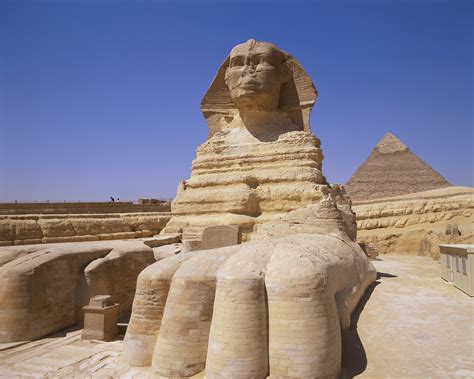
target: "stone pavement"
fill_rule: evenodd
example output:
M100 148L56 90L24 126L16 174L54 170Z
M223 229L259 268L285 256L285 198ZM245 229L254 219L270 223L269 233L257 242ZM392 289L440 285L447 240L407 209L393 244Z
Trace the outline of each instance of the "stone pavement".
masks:
M474 300L439 278L439 264L423 257L382 255L381 260L373 262L379 273L379 279L368 291L353 316L353 325L351 329L343 333L343 377L378 378L392 377L403 378L474 378ZM80 341L80 330L73 330L24 344L0 344L0 378L28 378L33 377L66 378L147 378L147 369L129 368L120 357L122 340L106 342Z
M372 262L379 273L377 282L367 290L365 296L366 304L360 304L353 316L353 327L343 335L344 356L343 363L343 378L355 376L362 378L384 378L388 377L407 378L474 378L474 300L450 284L441 279L439 263L425 257L382 255L379 261Z
M122 340L117 340L112 342L84 341L80 339L81 330L75 330L64 333L57 333L47 338L5 349L0 345L0 378L29 378L33 377L62 378L114 378L118 377L137 378L147 378L146 370L135 368L131 369L126 363L122 363L120 356L121 352Z

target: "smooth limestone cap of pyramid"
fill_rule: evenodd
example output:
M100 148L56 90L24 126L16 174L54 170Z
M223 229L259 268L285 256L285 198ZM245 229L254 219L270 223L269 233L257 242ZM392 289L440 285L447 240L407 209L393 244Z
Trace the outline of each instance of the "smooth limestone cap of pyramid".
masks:
M441 188L451 186L442 176L410 150L407 145L402 142L395 136L388 131L377 144L369 156L357 169L345 185L346 191L354 202L391 197Z
M393 153L401 151L405 151L408 150L408 146L407 146L391 133L389 132L388 131L378 143L375 148L378 149L380 153Z

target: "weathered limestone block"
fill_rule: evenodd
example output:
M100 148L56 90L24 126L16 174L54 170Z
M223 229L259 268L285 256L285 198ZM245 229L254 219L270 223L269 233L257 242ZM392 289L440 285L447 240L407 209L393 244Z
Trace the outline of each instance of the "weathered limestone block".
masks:
M173 256L180 253L184 251L184 247L183 244L179 243L173 243L175 244L171 244L153 248L153 252L155 260L159 261L168 257Z
M153 202L145 204L135 204L131 202L76 202L68 203L64 202L58 203L51 202L41 203L0 203L0 215L64 215L69 214L73 215L94 214L113 214L136 213L158 213L170 211L170 205L169 201L161 202L157 203Z
M202 102L202 109L209 125L209 139L198 148L190 179L180 184L166 232L181 232L185 252L161 260L148 267L139 275L132 313L123 346L124 357L130 365L151 366L151 375L157 378L187 378L204 371L207 379L234 378L238 379L338 377L341 367L341 330L350 327L350 316L368 285L375 280L376 272L355 240L355 218L342 187L328 185L321 172L322 155L319 141L309 130L309 112L316 98L316 91L311 81L295 59L271 44L251 40L234 48L223 64ZM222 228L226 225L235 225L242 233L242 244L218 248L219 241L208 241L206 228ZM196 249L213 248L189 252L194 242Z
M163 234L155 236L152 238L148 238L143 240L146 245L153 248L180 242L181 240L181 234L177 233L173 233L169 234Z
M90 241L150 237L159 233L172 216L168 213L145 212L143 213L115 214L111 213L105 214L56 214L34 215L0 215L0 246L46 243Z
M14 225L14 230L13 239L16 241L21 241L20 244L31 244L40 243L42 239L43 235L41 230L37 222L37 218L31 219L23 219L17 216Z
M12 342L35 339L73 325L82 320L82 306L87 305L91 296L107 293L120 302L119 315L122 319L129 316L136 286L136 278L144 268L155 261L152 249L140 241L111 241L105 242L52 244L8 247L0 247L0 342Z
M165 226L169 220L171 214L167 213L155 213L146 212L142 213L121 214L121 217L131 230L135 232L142 237L149 237L158 234Z
M471 242L474 238L474 189L467 187L449 187L436 190L425 191L397 197L356 202L353 207L356 214L358 229L358 240L362 243L370 243L381 253L416 254L430 256L434 259L439 259L439 251L438 244L449 243L464 243ZM459 235L457 233L446 235L447 226L457 224Z
M205 228L203 232L201 244L200 248L204 250L211 249L221 247L229 246L239 244L240 240L239 227L230 225L219 225Z
M9 220L1 219L0 220L0 246L6 246L11 245L13 244L14 236L14 228L13 224Z
M117 319L119 304L114 304L110 295L99 295L91 298L89 304L83 307L84 313L84 328L81 334L81 340L95 340L110 341L118 335L119 329L117 323Z
M460 236L461 234L459 230L459 228L457 224L450 224L452 223L448 224L447 223L446 230L445 234L448 235Z
M53 218L46 216L44 216L37 221L41 230L44 238L59 237L70 237L76 235L76 231L72 222L70 219L59 218Z
M101 219L97 218L88 218L75 218L71 219L76 235L88 235L101 234L112 233L131 232L131 228L120 218L113 219L105 218Z

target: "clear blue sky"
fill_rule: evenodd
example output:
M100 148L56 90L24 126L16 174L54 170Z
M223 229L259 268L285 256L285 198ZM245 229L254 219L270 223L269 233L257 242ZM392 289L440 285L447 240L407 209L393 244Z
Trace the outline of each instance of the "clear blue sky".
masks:
M24 200L106 200L111 196L134 200L140 197L174 197L179 180L188 178L197 145L205 141L208 129L199 109L200 100L231 47L250 38L273 42L296 57L314 81L320 95L312 113L312 130L321 139L324 154L323 171L331 183L344 183L367 156L385 132L391 131L454 185L473 185L473 2L457 1L283 2L243 2L75 1L4 1L0 1L0 201Z

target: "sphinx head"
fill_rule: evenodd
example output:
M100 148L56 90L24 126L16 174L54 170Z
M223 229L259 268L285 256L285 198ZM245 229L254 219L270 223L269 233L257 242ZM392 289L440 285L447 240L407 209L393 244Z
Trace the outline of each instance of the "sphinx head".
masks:
M245 116L246 111L262 111L269 114L278 111L287 116L298 130L309 131L309 115L318 94L313 83L303 68L294 57L270 43L250 40L245 43L235 46L219 68L216 75L201 102L201 109L208 124L210 137L219 131L225 129L230 121L238 114Z
M279 103L282 84L287 82L291 77L291 72L286 62L287 54L282 51L274 45L270 43L256 41L252 39L245 43L237 45L231 51L229 57L229 64L225 73L225 82L227 86L231 97L237 109L241 111L248 110L258 110L273 111L277 110Z

